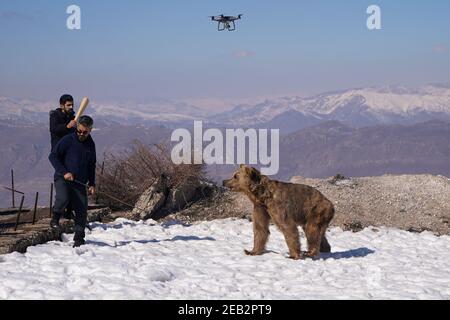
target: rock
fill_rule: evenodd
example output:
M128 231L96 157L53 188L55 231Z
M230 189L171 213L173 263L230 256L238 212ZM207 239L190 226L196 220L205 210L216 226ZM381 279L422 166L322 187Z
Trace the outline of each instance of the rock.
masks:
M177 187L169 191L165 208L169 211L178 211L184 209L191 202L202 197L203 185L199 180L195 179L188 179L181 184Z
M167 179L165 175L161 175L151 186L151 187L144 192L140 197L136 204L132 212L132 217L138 217L144 220L148 219L161 208L164 204L166 200L167 184Z
M429 231L429 229L428 228L418 227L409 227L411 228L407 229L408 232L417 233L421 233L425 231Z
M350 221L352 222L344 223L344 230L350 230L353 232L357 232L361 231L366 227L362 222L358 221Z
M246 198L242 198L237 194L220 187L216 187L212 189L206 184L207 192L211 192L204 195L205 197L193 203L186 208L178 212L163 217L161 221L169 221L174 219L183 221L187 223L191 223L195 221L209 221L217 219L235 218L244 219L250 219L253 209L253 204ZM200 183L205 187L205 182Z
M347 179L344 175L340 174L338 174L336 175L329 180L329 183L333 184L337 184L335 183L342 180L347 180Z

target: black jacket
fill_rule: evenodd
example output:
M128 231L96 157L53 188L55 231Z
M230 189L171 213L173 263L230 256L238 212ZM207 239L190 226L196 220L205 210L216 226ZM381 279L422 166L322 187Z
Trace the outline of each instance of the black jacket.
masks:
M68 173L72 173L79 182L85 183L89 182L89 186L95 186L96 153L95 144L91 136L84 142L80 142L76 133L72 133L62 138L49 155L49 159L55 170L55 179L63 176Z
M74 128L68 129L67 126L68 123L75 118L75 113L73 112L69 115L63 112L61 108L56 108L58 109L50 111L50 122L51 144L51 148L53 149L59 141L62 138L68 134L73 133L77 130Z

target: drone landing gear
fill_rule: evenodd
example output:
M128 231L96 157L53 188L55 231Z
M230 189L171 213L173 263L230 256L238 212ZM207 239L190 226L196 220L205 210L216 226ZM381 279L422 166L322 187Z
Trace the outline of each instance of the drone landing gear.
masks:
M230 25L230 23L219 22L218 25L218 31L224 31L226 28L229 31L234 31L236 30L235 23L233 20ZM232 23L232 27L231 25Z

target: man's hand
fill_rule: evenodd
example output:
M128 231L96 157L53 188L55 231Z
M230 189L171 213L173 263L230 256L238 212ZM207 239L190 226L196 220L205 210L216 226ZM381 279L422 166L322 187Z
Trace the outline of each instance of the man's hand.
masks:
M96 188L92 186L91 187L90 186L88 190L89 194L90 195L95 195L96 191Z
M77 123L75 120L71 120L66 127L69 129L76 127Z
M68 173L64 175L64 179L67 181L74 181L74 175L72 173Z

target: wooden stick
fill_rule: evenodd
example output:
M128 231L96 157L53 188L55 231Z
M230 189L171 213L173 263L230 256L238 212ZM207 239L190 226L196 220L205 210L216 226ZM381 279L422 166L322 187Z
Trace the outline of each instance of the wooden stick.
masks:
M103 179L104 170L104 166L105 162L103 160L101 168L101 176ZM97 204L98 204L99 196L99 192L96 193L95 202ZM101 187L101 184L98 184L97 192L98 191L100 191Z
M21 212L23 207L24 199L24 197L26 196L22 195L21 202L19 210L17 217L17 218L14 231L18 231L17 230L19 224Z
M12 188L11 186L12 194L12 208L15 208L15 200L14 183L14 171L15 170L11 169L11 184Z
M4 189L11 191L14 193L17 193L23 195L26 193L16 190L15 190L11 188L3 186Z
M54 186L52 182L51 186L50 195L50 202L49 213L49 217L52 218L52 213L53 197L53 188Z
M87 107L89 103L89 99L86 97L84 97L81 102L78 111L74 120L76 121L80 120L79 119L83 114Z
M33 219L32 224L34 225L36 221L36 217L37 207L38 202L39 192L36 192L35 204L34 206Z

